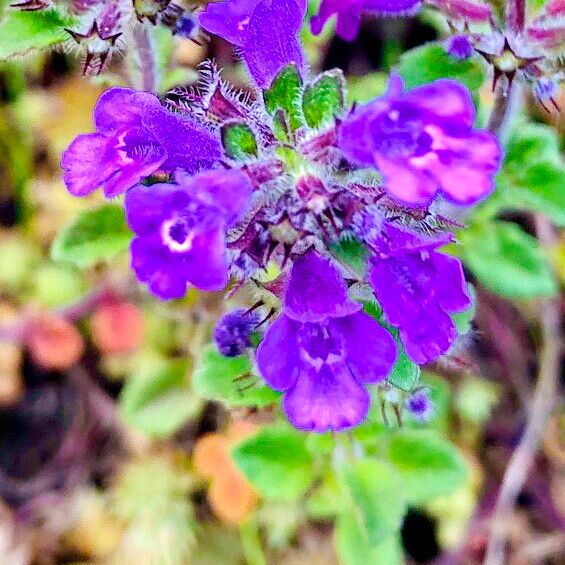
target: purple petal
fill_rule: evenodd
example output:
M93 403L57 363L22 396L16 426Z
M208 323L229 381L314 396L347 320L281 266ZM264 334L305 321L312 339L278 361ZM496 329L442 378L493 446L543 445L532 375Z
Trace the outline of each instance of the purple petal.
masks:
M129 227L138 234L153 233L157 233L160 228L162 222L170 212L174 200L178 208L184 207L178 202L181 195L184 199L184 205L188 204L189 198L187 193L176 185L163 183L158 183L149 186L141 185L135 186L126 193L125 202L126 217Z
M456 258L437 252L435 252L430 255L437 275L435 281L436 291L441 308L445 311L451 313L460 312L467 309L471 304L472 300L467 293L467 286L461 262Z
M324 364L318 373L312 368L301 370L293 387L285 393L283 404L283 408L290 422L298 429L322 433L329 430L338 431L354 427L364 420L369 410L370 398L369 394L355 378L345 364L340 364L329 366Z
M347 364L361 383L376 383L385 380L396 359L396 343L390 334L372 318L364 312L359 312L352 315L332 320L329 325L341 333L347 353Z
M305 59L298 36L305 13L305 2L294 0L265 0L256 7L250 20L246 39L242 49L242 55L254 80L260 88L268 88L276 76L285 66L294 63L299 71L303 76L305 71Z
M257 366L261 375L268 385L275 390L282 391L289 389L294 383L296 379L296 372L299 362L298 346L296 341L298 328L296 323L282 313L269 327L256 353Z
M125 131L119 138L107 138L99 134L86 134L78 136L71 144L62 156L61 165L64 171L63 178L69 192L76 196L86 196L98 188L103 188L106 196L110 198L122 193L159 168L166 158L166 154L160 146L147 142L142 143L139 138L139 128Z
M165 300L178 299L183 297L186 292L187 282L177 274L175 267L170 261L170 257L162 243L161 238L157 233L151 236L137 237L132 241L130 249L131 253L131 265L139 280L148 284L150 291L158 297Z
M361 20L361 12L364 6L364 0L323 0L319 10L318 14L311 19L311 27L312 33L316 35L320 33L326 22L335 14L337 18L336 33L343 39L347 41L352 41L357 35Z
M101 186L106 179L115 172L115 165L111 150L111 141L101 134L84 134L77 137L66 150L63 154L61 161L61 166L64 170L63 179L70 193L76 196L86 196Z
M127 127L138 126L141 124L141 116L150 109L156 109L161 107L159 100L155 95L151 93L124 88L114 87L104 92L99 99L94 110L94 123L98 132L108 136L114 135L119 131Z
M223 289L228 281L228 267L226 256L224 225L223 221L219 226L201 233L194 237L190 251L178 259L177 272L198 289L206 291L218 291Z
M469 127L474 123L475 113L473 102L469 90L459 82L448 79L439 79L429 84L417 87L407 92L404 96L405 101L416 105L420 108L428 110L438 117L445 118L451 118L456 121Z
M208 4L204 12L200 14L199 18L200 24L205 30L219 36L237 46L242 47L245 41L251 16L256 7L262 0L225 0L221 2L212 2Z
M417 256L409 255L405 257L395 258L375 262L371 271L370 279L377 298L383 308L387 321L394 326L401 327L410 322L421 311L423 297L426 297L427 293L421 290L427 286L433 291L431 274L422 267L422 262Z
M143 125L159 142L167 153L167 159L163 164L163 170L173 172L178 168L192 174L203 169L209 169L223 157L223 153L219 138L211 132L177 114L173 114L160 108L145 113L143 117Z
M388 192L394 196L396 200L411 205L423 205L428 204L438 190L439 185L436 179L426 171L411 167L406 161L389 159L376 155L376 161L378 168L385 178L385 186Z
M365 0L364 5L364 11L370 12L384 16L396 16L414 14L421 8L421 0Z
M252 186L248 176L237 170L216 170L209 172L204 172L192 177L182 172L176 175L176 181L199 201L215 207L223 211L225 221L229 225L243 216L249 207L252 190Z
M457 336L457 330L451 318L438 307L436 308L428 308L415 320L401 329L400 334L401 340L405 348L407 355L416 363L421 364L425 364L433 361L448 351Z
M319 322L331 317L337 317L349 315L360 310L361 305L349 299L346 284L336 268L329 260L322 257L314 251L310 251L295 261L290 276L287 286L284 301L284 313L294 320L302 322Z

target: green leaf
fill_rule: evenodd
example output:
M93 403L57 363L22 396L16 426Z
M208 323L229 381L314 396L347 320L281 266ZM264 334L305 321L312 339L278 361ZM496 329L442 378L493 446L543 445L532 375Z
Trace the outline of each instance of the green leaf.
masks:
M398 535L391 535L375 546L370 546L353 513L344 513L337 520L334 534L336 551L340 561L343 565L400 565L404 562L401 542Z
M83 268L93 265L101 261L112 259L127 248L133 236L126 223L122 207L114 204L107 204L97 209L82 212L78 218L64 228L56 237L51 249L51 256L54 260L67 262Z
M403 79L407 90L428 83L441 78L450 78L458 80L472 91L477 91L486 79L485 67L478 56L463 60L459 60L452 57L446 52L444 46L438 43L429 43L420 47L411 50L403 54L396 69Z
M71 38L64 28L72 25L73 21L63 16L56 10L26 11L7 9L0 22L0 59L27 52L36 49L44 49L63 42Z
M459 335L465 335L473 328L471 323L475 315L476 303L476 293L472 285L468 283L468 294L471 298L472 301L470 307L461 312L451 314L451 317L457 329Z
M379 461L368 459L359 459L342 470L343 483L349 494L361 528L370 546L375 546L391 535L399 531L407 508L404 493L404 486L393 468Z
M543 124L525 123L518 126L512 133L506 145L505 152L504 167L509 167L518 168L522 167L524 163L532 163L537 162L541 158L554 160L560 158L559 139L556 131L551 127Z
M557 290L556 282L546 259L535 238L522 231L517 225L506 222L493 222L475 226L459 233L459 238L462 244L461 253L463 261L484 286L494 292L509 298L526 298L553 295Z
M138 373L131 376L127 381L121 393L119 403L121 412L125 421L134 428L152 437L161 438L169 437L179 429L191 418L197 414L202 404L190 389L187 375L188 363L184 360L176 360L172 361L158 360Z
M232 452L232 456L237 466L250 482L255 487L260 491L265 498L291 500L296 499L303 495L314 479L312 458L305 445L305 436L297 432L287 424L262 428L259 434L244 441L236 446Z
M561 159L557 132L549 126L529 123L518 126L509 139L502 171L498 177L498 189L494 196L498 198L502 208L533 210L545 214L560 226L565 226L565 220L565 167Z
M317 128L333 122L335 116L340 114L343 109L345 101L345 81L342 71L338 69L323 73L316 78L314 82L306 87L303 95L302 106L305 118L307 123L310 127Z
M251 156L257 156L257 142L254 133L248 125L241 123L228 123L223 126L221 130L221 137L223 146L227 156L235 160L243 160Z
M565 184L565 167L562 163L550 161L542 161L538 160L534 163L529 165L525 163L513 174L509 171L504 170L499 177L499 188L502 192L501 197L501 206L508 209L518 209L531 210L545 214L560 226L565 226L565 192L563 188Z
M460 486L467 478L468 472L465 462L455 447L435 433L427 430L403 430L394 434L390 439L389 454L389 460L398 470L402 478L402 491L409 503L414 504L424 503L439 496L450 494Z
M364 245L358 240L352 237L346 237L330 245L331 253L341 262L348 266L356 273L363 277L366 272L367 251Z
M271 115L275 116L279 110L282 110L288 119L289 126L293 131L304 125L304 118L301 107L302 81L301 77L295 65L291 64L282 69L274 80L270 88L263 93L265 105L267 110Z
M390 384L404 391L411 391L417 384L421 374L420 366L412 362L405 352L401 343L397 339L397 348L398 354L397 359L387 379Z
M197 394L207 399L222 401L229 406L247 406L262 407L270 405L278 400L279 394L266 386L260 385L248 386L258 379L250 374L252 368L250 360L246 356L230 357L223 357L212 344L203 351L196 364L192 377L192 386Z

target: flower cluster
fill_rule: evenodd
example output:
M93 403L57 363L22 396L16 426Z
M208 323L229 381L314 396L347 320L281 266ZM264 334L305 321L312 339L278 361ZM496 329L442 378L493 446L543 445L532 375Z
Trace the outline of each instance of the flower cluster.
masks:
M249 285L277 304L278 315L267 328L256 354L258 371L270 387L283 393L283 409L296 428L320 432L352 428L368 416L372 387L386 382L401 353L418 365L432 362L447 352L458 337L451 315L469 307L470 301L460 261L440 251L453 237L447 230L455 222L439 213L445 200L458 207L475 203L490 193L501 156L498 141L488 132L474 130L474 112L470 95L462 85L446 79L405 92L399 77L393 76L386 94L357 109L346 106L343 75L337 70L309 77L297 35L306 10L303 0L231 0L209 5L199 18L203 28L232 42L239 50L258 89L244 95L223 81L213 65L204 70L201 87L173 89L162 101L148 93L115 88L104 93L95 110L96 133L78 136L63 156L64 179L72 194L84 196L101 187L109 198L125 192L126 218L135 235L131 245L132 266L139 280L161 299L181 298L189 286L214 292L229 286L232 296ZM220 352L229 356L247 354L263 308L261 301L249 310L240 309L223 316L213 334ZM361 251L362 269L338 250L345 240ZM389 2L368 2L362 8L385 12ZM265 279L266 267L276 278Z

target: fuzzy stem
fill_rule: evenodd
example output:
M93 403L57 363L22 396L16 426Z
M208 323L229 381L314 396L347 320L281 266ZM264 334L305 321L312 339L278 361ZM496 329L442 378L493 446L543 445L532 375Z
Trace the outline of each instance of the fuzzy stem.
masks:
M548 421L556 402L556 393L559 376L561 349L559 298L548 298L543 301L541 311L542 344L537 383L526 428L519 444L512 456L504 476L490 524L490 533L484 565L501 565L505 562L505 549L511 513L517 498L524 485L543 436ZM539 240L546 246L553 245L555 238L552 227L548 220L539 214L536 219Z
M487 129L496 135L502 141L506 133L506 129L511 116L518 105L521 89L517 81L513 81L509 86L503 80L499 80L497 86L493 108L487 124Z
M154 44L147 25L141 24L134 27L132 31L133 40L136 47L135 53L137 57L139 74L138 81L138 87L147 92L155 92L157 88L157 70L155 60Z
M525 24L526 0L507 0L506 5L506 21L508 29L517 34L524 30Z

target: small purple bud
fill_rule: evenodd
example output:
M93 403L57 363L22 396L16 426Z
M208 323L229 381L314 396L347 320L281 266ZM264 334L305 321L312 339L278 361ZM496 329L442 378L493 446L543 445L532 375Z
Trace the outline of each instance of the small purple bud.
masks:
M459 59L467 59L472 55L473 51L473 46L468 36L464 35L455 35L448 39L446 43L446 51L453 57Z
M188 13L184 13L178 20L175 27L174 33L184 38L188 39L192 39L195 35L198 29L198 25L197 20L192 14Z
M534 92L537 98L542 102L549 100L556 97L559 93L559 87L558 83L554 79L547 77L541 77L534 85Z
M217 323L214 332L214 339L220 353L227 357L234 357L242 354L245 350L252 345L250 336L260 319L256 313L247 311L243 309L237 309L223 315Z
M405 404L408 411L414 420L421 423L427 422L430 418L433 412L433 404L429 396L429 390L426 388L420 388L415 391L406 399Z

